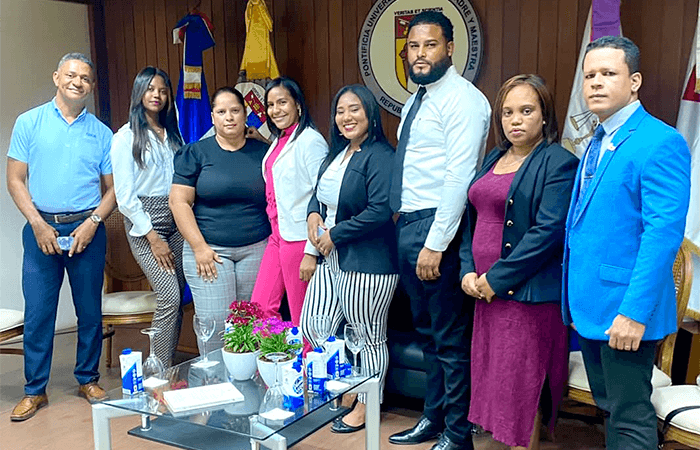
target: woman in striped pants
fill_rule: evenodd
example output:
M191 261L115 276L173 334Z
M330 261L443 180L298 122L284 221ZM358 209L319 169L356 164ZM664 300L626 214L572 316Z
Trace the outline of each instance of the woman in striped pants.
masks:
M173 173L173 155L183 144L176 117L171 83L167 74L159 69L149 66L140 71L133 84L129 120L113 137L111 151L115 191L120 212L124 215L128 241L133 254L158 297L152 325L160 330L154 337L154 352L168 368L179 340L181 321L181 297L185 282L182 267L182 254L183 238L177 229L171 212L168 206L168 199Z
M308 238L306 253L319 253L323 256L308 286L301 316L301 326L304 337L316 346L311 334L311 318L318 314L331 316L332 329L336 330L344 316L349 323L363 323L367 331L367 343L360 353L362 366L369 373L379 373L383 385L388 367L388 351L386 343L387 317L390 303L399 279L398 273L395 231L389 204L389 196L394 150L387 142L382 130L379 107L370 91L362 85L351 85L341 89L334 99L331 111L331 149L320 168L317 187L309 205L307 218ZM331 430L338 433L350 433L364 428L365 397L361 393L352 412L334 423Z

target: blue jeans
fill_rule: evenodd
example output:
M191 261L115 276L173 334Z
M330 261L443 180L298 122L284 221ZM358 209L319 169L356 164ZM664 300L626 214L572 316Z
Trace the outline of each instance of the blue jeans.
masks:
M69 258L67 250L60 255L45 255L37 245L31 226L27 224L23 227L22 236L24 251L22 273L22 287L25 301L24 334L25 395L36 395L45 393L49 378L53 349L54 333L60 289L66 272L70 283L73 302L78 322L78 339L74 375L80 385L99 380L98 369L102 345L102 325L101 302L106 250L106 232L104 224L100 224L91 243L80 253ZM49 223L59 232L59 236L67 236L83 222L78 222L63 224Z

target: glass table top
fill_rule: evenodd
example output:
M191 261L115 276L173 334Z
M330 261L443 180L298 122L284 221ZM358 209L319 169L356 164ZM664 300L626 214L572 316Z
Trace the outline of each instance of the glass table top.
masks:
M323 395L307 392L305 386L303 404L295 409L288 409L289 417L279 420L268 420L258 415L267 388L257 372L253 379L245 381L236 381L231 377L222 359L221 349L208 354L209 360L218 363L208 367L198 367L195 363L201 360L201 356L172 367L166 371L162 387L135 395L123 394L121 387L108 392L110 400L104 401L106 405L154 417L164 419L163 424L168 422L173 429L178 430L190 425L198 425L238 435L242 437L262 440L293 425L298 429L306 421L312 427L307 434L317 430L319 420L324 421L323 416L337 411L337 416L341 415L343 411L335 406L343 394L364 383L375 375L338 379L342 383ZM194 409L172 414L163 400L163 392L168 391L222 383L230 381L243 395L245 400L206 408Z

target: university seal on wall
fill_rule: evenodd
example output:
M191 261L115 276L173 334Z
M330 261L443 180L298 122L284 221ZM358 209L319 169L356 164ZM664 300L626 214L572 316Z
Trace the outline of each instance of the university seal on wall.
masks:
M455 50L452 56L453 63L458 72L466 79L474 81L478 75L483 56L483 33L476 13L469 0L433 0L429 2L422 0L376 0L367 16L361 29L358 45L358 59L363 82L372 91L380 105L394 115L400 115L402 107L417 87L408 76L407 48L406 44L409 21L417 14L426 10L438 10L450 19L454 27Z

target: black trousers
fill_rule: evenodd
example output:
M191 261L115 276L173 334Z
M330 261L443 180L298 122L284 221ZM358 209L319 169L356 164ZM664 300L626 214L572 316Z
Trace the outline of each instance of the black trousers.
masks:
M419 253L422 249L434 217L430 213L420 214L413 213L406 216L402 215L397 222L397 234L400 278L410 299L414 326L423 338L423 351L427 374L427 389L423 414L432 421L445 424L445 434L456 443L464 445L471 442L471 423L467 420L470 395L470 356L474 301L463 293L459 276L460 265L458 239L454 239L442 256L440 267L441 276L435 281L421 281L416 274L416 264Z
M592 340L578 337L592 394L599 408L606 412L606 449L611 450L655 450L658 444L657 431L657 420L654 408L650 400L652 389L651 381L657 341L643 341L636 352L615 350L608 345L608 341Z

